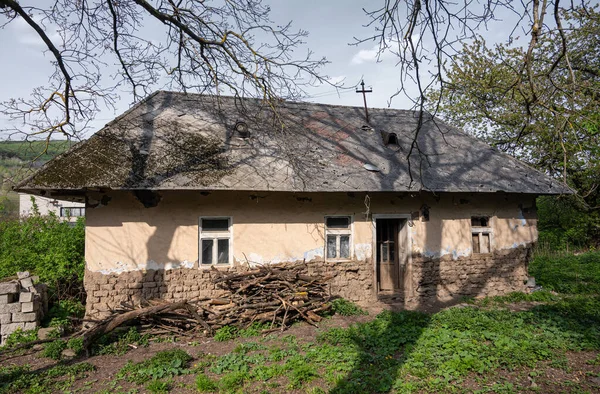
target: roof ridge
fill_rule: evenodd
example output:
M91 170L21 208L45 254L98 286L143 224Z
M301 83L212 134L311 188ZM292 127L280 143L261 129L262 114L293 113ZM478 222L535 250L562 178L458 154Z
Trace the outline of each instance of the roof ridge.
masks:
M253 100L254 101L263 101L262 99L253 97L240 97L236 98L235 96L227 95L216 95L191 92L187 92L164 90L158 90L150 95L153 96L160 94L169 94L185 96L196 96L209 98L212 97L217 97L228 99ZM353 108L363 110L365 106L359 106L336 104L322 103L306 101L298 101L283 99L280 101L285 104L290 104L309 105L322 107L324 106L338 108ZM384 107L368 107L369 110L386 111L416 113L420 112L418 110Z

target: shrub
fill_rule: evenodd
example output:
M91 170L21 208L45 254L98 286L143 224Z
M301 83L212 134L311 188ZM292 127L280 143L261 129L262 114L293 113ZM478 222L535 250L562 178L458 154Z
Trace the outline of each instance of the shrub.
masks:
M12 276L18 271L28 271L39 276L41 281L48 284L51 301L69 298L83 299L83 279L85 266L84 253L84 245L85 231L83 219L78 220L74 227L62 221L55 215L41 216L34 207L35 213L28 217L0 222L0 278Z
M344 316L348 316L367 315L368 313L362 309L352 302L339 297L338 299L333 300L332 305L332 310L337 314Z
M49 310L45 320L50 327L57 327L68 328L72 325L72 321L68 319L70 317L83 318L85 314L85 307L79 300L64 299L66 300L60 300L53 305Z
M536 278L536 282L541 285L546 289L553 290L561 293L574 294L596 294L600 293L600 252L590 252L579 255L567 255L559 257L541 256L537 256L530 264L529 270L530 274Z
M201 372L200 374L198 374L195 381L197 390L200 392L212 392L216 391L218 387L216 382Z

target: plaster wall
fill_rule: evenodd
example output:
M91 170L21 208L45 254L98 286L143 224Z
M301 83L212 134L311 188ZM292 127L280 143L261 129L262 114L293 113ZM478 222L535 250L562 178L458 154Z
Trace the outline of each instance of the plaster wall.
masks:
M86 214L86 258L88 271L107 274L152 269L192 268L198 262L198 220L204 216L232 217L232 251L235 262L268 263L304 260L323 260L325 239L324 215L352 215L352 245L353 259L365 261L371 259L373 246L373 214L413 214L409 229L412 255L430 258L448 257L455 260L472 254L471 243L471 215L485 215L491 217L493 251L509 250L529 245L537 240L537 235L534 197L530 195L486 194L443 194L435 196L429 193L400 194L394 193L336 193L309 193L212 192L207 195L194 191L161 192L162 199L156 207L146 208L133 194L126 192L110 192L104 203L93 208L89 205ZM428 206L429 220L423 217L423 206Z

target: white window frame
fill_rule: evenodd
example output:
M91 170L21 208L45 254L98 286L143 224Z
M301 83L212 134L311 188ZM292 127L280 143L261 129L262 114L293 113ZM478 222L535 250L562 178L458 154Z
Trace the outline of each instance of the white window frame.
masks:
M81 217L85 217L85 207L79 207L67 206L65 207L60 207L59 210L59 216L63 218L69 217L72 218ZM79 213L76 215L72 215L72 210L77 210L75 211ZM69 214L65 214L63 213L68 213Z
M352 260L354 255L353 240L353 236L354 224L353 215L326 215L324 218L324 227L325 231L324 244L324 260L334 262L343 261L348 261ZM336 235L336 256L338 256L340 252L340 241L341 235L349 235L349 257L345 258L338 257L332 258L327 258L327 239L329 235ZM329 229L327 226L327 218L349 218L349 227L346 229Z
M493 235L493 225L492 227L493 216L484 214L472 214L469 218L469 222L471 229L471 237L472 255L491 255L494 248ZM486 217L488 220L488 227L477 227L472 225L472 217ZM481 234L487 234L489 238L489 252L481 252L481 247L483 238ZM480 250L478 254L474 250L473 237L477 233L479 240Z
M199 267L201 268L220 267L218 266L224 267L233 265L233 218L230 216L200 216L198 227L199 233L198 248L198 257ZM202 220L228 220L228 231L207 231L203 232L202 227ZM202 240L213 239L213 249L212 264L206 264L202 262ZM228 239L228 250L229 252L227 264L218 264L218 245L217 240Z

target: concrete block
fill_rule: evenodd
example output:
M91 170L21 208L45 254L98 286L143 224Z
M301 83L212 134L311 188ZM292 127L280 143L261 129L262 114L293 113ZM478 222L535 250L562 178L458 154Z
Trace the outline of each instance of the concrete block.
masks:
M15 303L4 304L6 305L0 305L0 313L13 313L20 312L21 310L21 304L17 302L13 302Z
M23 271L25 272L17 272L17 276L19 280L24 279L30 277L30 273L27 271Z
M16 298L14 294L0 294L0 308L4 305L13 303L14 301L15 303L15 298Z
M20 280L21 286L27 289L32 288L33 286L33 282L32 278L28 277L29 278L22 279Z
M22 303L21 304L21 312L25 313L38 311L39 309L39 302L24 302Z
M18 329L24 330L25 324L26 323L12 323L0 326L0 335L5 336L7 336L14 332Z
M19 302L24 303L28 302L32 302L34 297L34 294L30 292L22 292L20 293L19 294Z
M19 293L20 289L19 283L15 282L8 282L4 283L0 283L0 295L6 294Z
M11 313L0 313L0 325L8 324L12 322L11 317Z
M33 330L37 328L38 326L37 322L26 322L24 326L24 330L28 331L29 330Z
M34 312L30 312L24 313L22 312L12 313L12 320L14 323L23 322L23 323L28 322L33 322L37 320L37 314Z

